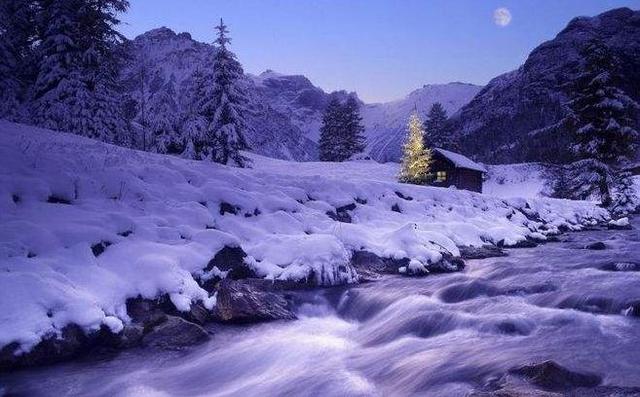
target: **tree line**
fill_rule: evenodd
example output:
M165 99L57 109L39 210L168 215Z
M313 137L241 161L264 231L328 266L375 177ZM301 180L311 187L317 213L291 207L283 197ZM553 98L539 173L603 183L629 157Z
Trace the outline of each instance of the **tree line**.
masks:
M247 149L245 113L246 97L238 82L244 72L231 49L228 27L221 21L216 27L215 55L194 75L195 85L186 114L180 122L185 133L178 134L173 115L175 108L175 90L171 79L161 93L146 104L143 93L139 106L134 112L143 112L137 127L119 78L128 61L127 41L116 29L120 22L119 15L129 8L128 0L11 0L0 2L0 118L76 134L123 146L138 147L134 129L143 128L143 149L163 153L177 153L185 157L241 166L247 165L247 160L240 152Z

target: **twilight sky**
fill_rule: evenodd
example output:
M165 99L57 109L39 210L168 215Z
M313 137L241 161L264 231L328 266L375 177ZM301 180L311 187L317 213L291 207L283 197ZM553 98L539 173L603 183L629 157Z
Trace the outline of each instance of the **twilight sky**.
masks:
M612 8L627 6L633 9L640 9L640 0L396 0L130 0L131 6L127 14L122 16L124 24L120 29L129 39L159 26L166 26L178 32L189 31L197 41L211 42L214 37L213 27L222 16L231 29L232 47L247 72L258 74L267 69L289 74L304 74L315 84L326 90L344 89L355 92L368 103L398 99L424 84L457 81L484 84L497 75L516 68L525 61L527 54L540 43L554 37L573 17L582 15L591 16Z

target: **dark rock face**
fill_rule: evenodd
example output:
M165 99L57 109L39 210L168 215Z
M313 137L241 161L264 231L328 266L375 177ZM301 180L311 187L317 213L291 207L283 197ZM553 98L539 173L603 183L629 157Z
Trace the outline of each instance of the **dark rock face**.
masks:
M229 203L225 202L221 202L219 206L219 211L220 215L224 215L227 213L234 215L238 214L240 208Z
M474 247L470 246L460 247L460 254L463 259L483 259L493 257L503 257L508 255L504 250L498 247L491 245L485 245L481 247Z
M630 302L625 305L626 307L623 312L625 316L640 317L640 300L638 301Z
M465 266L464 261L460 258L444 254L442 260L427 267L428 272L411 272L408 268L410 261L408 258L397 259L391 258L382 258L370 251L356 251L352 254L351 263L361 277L362 281L373 281L379 278L381 274L403 274L411 276L421 276L433 273L446 273L455 272L463 270ZM403 268L406 269L404 273L399 270Z
M607 249L607 247L605 243L601 242L593 242L595 243L591 243L585 246L585 249L594 250L603 250Z
M93 253L95 257L97 257L101 255L106 249L108 247L111 245L111 242L106 241L102 241L98 243L91 246L92 253Z
M523 378L530 383L548 390L555 391L574 389L580 387L596 387L601 383L602 378L595 374L575 372L561 366L553 361L545 361L545 362L513 368L508 372Z
M216 254L207 265L204 270L209 272L214 266L223 271L228 271L227 278L236 279L250 278L257 277L254 270L244 263L244 259L247 255L241 247L236 247L226 246L216 253ZM208 287L204 289L210 290Z
M205 329L198 325L185 320L179 317L173 316L167 316L166 320L155 327L143 337L142 341L143 345L167 349L177 349L201 343L209 339L209 335Z
M79 326L73 324L64 327L59 336L53 335L46 337L28 353L20 354L17 351L19 347L17 343L13 343L6 346L0 350L0 370L14 369L18 368L50 364L67 360L79 356L89 348L90 342L89 338Z
M353 211L356 207L356 203L351 203L351 204L343 206L336 208L336 212L330 211L326 213L329 217L335 221L345 223L352 223L352 218L348 211Z
M297 318L291 309L290 303L280 294L267 290L262 283L253 283L248 280L237 281L226 279L220 283L217 298L217 315L220 320L225 322L240 323L248 323L278 320L291 320Z
M163 310L161 310L160 305L155 301L139 297L137 298L131 298L126 301L127 313L134 323L142 326L145 331L147 331L166 320L166 315Z
M537 246L538 244L534 241L528 239L524 240L523 240L511 245L506 245L504 240L500 240L497 244L498 249L499 248L532 248Z
M564 117L565 110L563 104L570 95L572 81L586 69L580 54L594 37L600 39L619 61L621 66L615 74L620 83L620 88L636 102L640 100L640 46L640 12L625 8L608 11L595 17L581 17L573 19L554 39L542 44L532 51L524 64L518 69L495 78L468 104L461 109L451 126L452 131L462 131L458 140L463 154L494 163L511 163L527 161L561 162L564 157L558 148L568 148L569 135L556 131L539 131L556 123Z

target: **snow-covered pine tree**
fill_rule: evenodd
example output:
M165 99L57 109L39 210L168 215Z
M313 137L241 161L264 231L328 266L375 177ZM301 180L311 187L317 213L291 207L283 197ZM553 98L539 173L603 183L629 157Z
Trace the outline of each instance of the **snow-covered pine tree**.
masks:
M363 152L366 147L364 133L365 129L362 123L362 118L359 111L359 105L355 97L350 96L342 107L343 129L341 146L343 158L337 160L339 161L347 160L355 154Z
M423 126L425 133L425 145L429 147L450 148L451 146L451 138L446 132L447 113L441 103L437 102L432 105Z
M206 133L214 142L213 151L211 159L216 162L224 164L233 164L240 167L246 167L249 163L249 159L241 155L240 151L249 148L244 135L248 127L245 118L247 100L244 92L238 83L243 74L243 70L234 53L229 50L228 46L232 40L228 37L229 30L221 18L219 25L215 27L218 36L215 42L217 46L213 64L213 84L211 108L204 109L206 113L212 115Z
M343 115L342 117L343 109L338 99L334 97L330 99L330 100L323 114L322 125L320 129L319 148L319 159L322 161L341 161L340 145L342 124Z
M191 88L187 94L186 106L184 118L181 124L182 137L181 135L182 156L191 159L200 160L211 159L213 151L213 137L206 133L214 110L212 102L213 98L212 87L213 85L211 73L205 73L203 69L197 68L192 77Z
M32 92L34 121L43 127L73 132L77 134L123 145L128 145L130 138L128 124L124 118L120 104L120 95L116 84L120 63L118 57L117 46L123 38L114 28L120 22L116 17L118 13L126 10L128 4L126 0L43 0L41 11L42 44L39 49L41 60L38 66L38 75Z
M607 206L612 205L611 192L614 171L613 168L634 155L637 150L639 133L635 130L636 116L639 106L620 89L616 85L614 77L619 64L604 44L595 40L585 50L586 72L576 79L576 90L573 98L568 104L570 111L567 124L573 126L574 142L571 149L578 161L571 166L569 183L576 186L571 186L566 190L576 192L578 197L585 196L581 192L598 190L602 205Z
M25 100L27 88L33 83L34 59L33 43L37 33L35 21L36 13L36 5L34 0L14 0L0 2L0 118L5 118L17 121L28 121L22 105Z
M422 128L422 123L416 111L411 114L409 119L407 135L403 147L403 154L399 179L400 182L416 184L424 184L428 182L431 176L430 167L432 160L432 154L430 149L424 146L424 132Z
M176 101L175 78L172 74L170 79L155 92L151 97L148 104L148 126L151 143L151 150L160 153L167 153L174 154L180 152L180 146L178 143L177 123L176 116L178 108Z
M631 213L637 213L640 209L640 198L637 193L631 172L624 171L616 174L614 178L612 196L612 204L610 207L611 212L618 217L627 215Z

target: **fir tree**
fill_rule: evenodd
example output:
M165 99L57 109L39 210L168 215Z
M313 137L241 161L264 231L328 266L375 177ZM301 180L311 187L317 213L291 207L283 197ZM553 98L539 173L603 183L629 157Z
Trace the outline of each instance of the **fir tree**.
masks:
M446 130L447 114L441 103L437 102L432 105L432 106L424 123L425 139L425 145L430 147L449 148L451 147L451 140L449 135Z
M214 108L211 103L212 94L211 90L212 84L211 73L207 74L201 69L197 69L192 77L193 82L192 87L188 94L185 116L182 125L182 156L191 159L200 160L211 159L213 151L213 139L207 133L207 128L209 124L208 117L211 118L211 112L206 112Z
M415 111L410 117L408 125L408 130L403 147L403 156L399 178L400 182L416 184L425 184L431 178L430 167L432 160L432 154L430 149L425 147L423 137L424 133L422 127L422 123Z
M343 126L341 144L343 153L341 161L351 158L355 154L363 152L366 147L364 133L365 129L362 123L362 118L359 112L359 105L357 101L353 96L349 96L342 108Z
M319 159L322 161L340 161L339 158L342 157L340 151L340 137L342 125L342 111L343 109L338 99L334 97L329 102L323 114L322 125L320 129L319 150Z
M116 15L126 9L128 2L120 0L45 0L42 8L43 36L40 51L42 55L37 78L33 90L33 106L35 122L43 127L67 131L113 143L127 145L130 139L128 124L124 118L120 104L120 95L116 83L120 64L116 47L123 37L114 29L118 22Z
M634 186L633 175L629 172L626 171L617 173L614 178L614 188L612 194L612 203L610 207L611 212L616 216L624 216L633 213L637 213L640 209L640 199Z
M570 185L583 185L581 186L570 186L567 190L573 193L571 198L580 198L585 197L586 192L592 193L597 190L603 206L608 206L612 203L611 190L615 172L612 167L633 156L637 149L639 133L634 129L638 105L617 87L614 77L618 65L611 53L601 42L594 41L585 49L586 72L576 80L577 85L574 97L568 104L570 112L564 124L570 126L575 142L571 148L578 161L570 167Z
M250 148L245 139L244 134L248 127L244 115L247 100L245 94L238 83L243 74L243 70L234 53L227 48L231 41L228 36L229 30L222 20L216 28L218 36L216 40L217 50L214 58L212 82L213 86L211 102L206 104L203 110L210 120L206 133L213 143L213 151L211 159L216 162L224 164L232 163L240 167L248 166L248 159L241 155L240 151Z
M175 99L176 95L175 88L175 77L172 75L167 83L166 83L152 95L148 104L148 112L150 116L148 122L153 151L160 153L178 153L179 149L175 117L178 107Z
M33 66L35 57L33 46L37 33L35 20L36 16L36 5L34 0L13 0L0 2L0 118L6 118L17 121L28 121L22 109L22 105L26 98L26 90L32 83L34 70Z
M359 105L357 101L354 97L349 97L343 105L335 95L329 102L323 115L323 122L320 130L319 151L319 156L321 161L334 161L341 162L347 160L355 154L364 151L365 147L364 128L359 111Z

